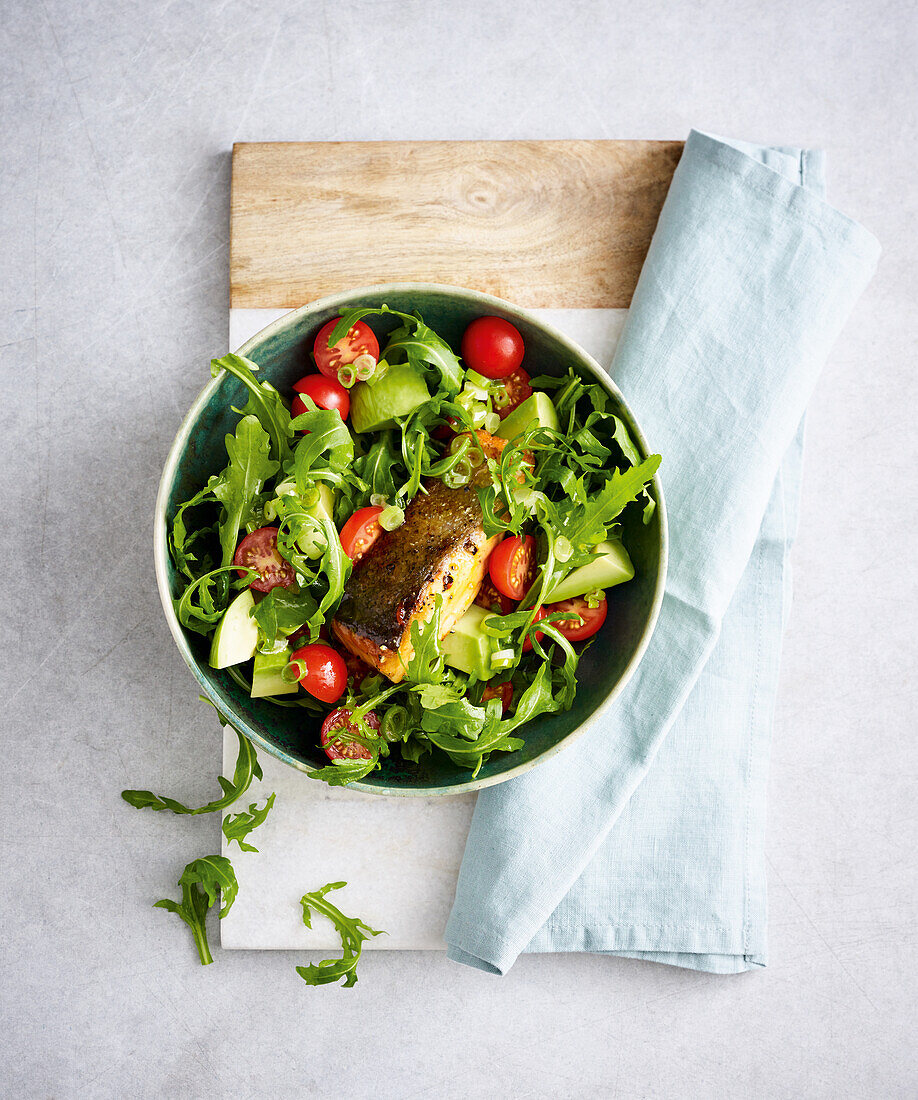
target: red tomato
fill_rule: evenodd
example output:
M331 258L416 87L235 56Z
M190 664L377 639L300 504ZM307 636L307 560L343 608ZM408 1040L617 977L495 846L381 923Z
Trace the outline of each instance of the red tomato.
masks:
M233 561L234 565L256 570L260 576L249 584L252 589L265 593L278 586L289 587L294 581L294 569L280 554L277 545L277 529L273 527L263 527L245 536L237 547ZM240 569L239 576L246 576L244 570Z
M309 410L298 394L304 394L311 398L319 408L337 411L343 420L347 419L350 409L350 398L347 390L334 378L326 377L321 374L310 374L299 380L293 387L296 392L292 402L292 413L295 417Z
M529 374L520 367L505 379L503 393L498 393L493 399L494 408L501 420L506 417L533 394Z
M467 366L484 376L492 379L505 378L514 373L521 365L524 354L524 344L521 334L510 322L494 315L476 318L466 329L461 342L461 354Z
M345 524L340 533L340 538L344 551L354 564L361 559L375 542L383 531L377 519L384 509L378 506L369 506L357 510Z
M522 646L522 652L525 653L533 650L533 645L530 636L527 634ZM538 609L534 617L534 623L536 623L545 617L546 613L545 606ZM536 630L535 635L536 639L541 642L544 636L542 632Z
M321 730L321 743L330 760L344 759L349 760L367 760L373 757L365 745L355 741L331 740L335 730L344 729L351 733L357 734L361 732L356 723L350 721L352 711L347 708L340 708L331 712L324 721ZM373 710L365 714L365 722L373 731L378 731L381 723Z
M475 599L475 603L487 610L501 614L507 614L514 608L514 601L500 593L489 578L485 578Z
M596 608L590 608L582 596L544 606L547 615L557 612L575 612L579 619L560 620L552 624L563 637L573 642L584 641L597 633L607 617L608 605L604 596Z
M303 673L300 678L300 684L309 693L324 703L332 703L338 700L345 691L347 684L347 669L344 660L339 653L330 646L319 643L314 643L298 649L292 654L291 661L301 662Z
M362 321L357 321L343 338L331 348L327 347L329 339L341 317L331 320L319 331L314 344L314 357L319 371L327 377L337 379L338 367L351 363L361 354L366 353L379 360L379 344L370 327Z
M491 580L500 593L513 600L519 600L523 598L532 582L535 557L535 541L533 537L506 536L497 546L492 553L489 560L489 572Z
M499 684L488 684L485 688L482 695L482 702L484 703L493 698L500 698L502 703L502 711L505 712L509 710L512 703L514 693L513 684L507 681Z

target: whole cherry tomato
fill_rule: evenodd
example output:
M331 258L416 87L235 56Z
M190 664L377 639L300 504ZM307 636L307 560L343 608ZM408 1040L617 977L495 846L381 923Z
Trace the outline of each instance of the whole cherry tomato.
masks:
M494 315L476 318L466 329L461 342L461 355L467 366L487 378L498 379L506 378L519 368L524 356L524 344L521 334L509 321Z
M347 419L350 409L350 397L347 389L338 382L337 378L327 377L321 374L312 374L304 376L292 387L296 392L291 405L293 417L309 411L299 394L303 394L312 399L319 408L337 411L343 420Z
M330 646L320 643L313 643L300 648L293 652L291 662L298 662L303 670L299 682L306 691L321 701L327 703L336 702L345 691L347 684L347 668L344 660L338 652Z

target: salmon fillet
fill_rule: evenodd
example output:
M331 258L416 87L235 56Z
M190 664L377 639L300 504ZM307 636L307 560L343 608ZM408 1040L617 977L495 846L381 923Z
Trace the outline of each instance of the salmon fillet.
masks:
M405 522L393 532L383 532L365 556L356 563L330 628L347 649L397 684L405 677L405 665L413 653L410 635L412 623L429 619L434 613L437 595L442 595L440 637L447 635L474 601L484 576L489 556L501 535L486 538L476 489L490 480L483 464L467 486L451 490L436 478L425 481L426 492L418 493L405 510ZM476 441L486 456L498 459L507 442L479 430Z

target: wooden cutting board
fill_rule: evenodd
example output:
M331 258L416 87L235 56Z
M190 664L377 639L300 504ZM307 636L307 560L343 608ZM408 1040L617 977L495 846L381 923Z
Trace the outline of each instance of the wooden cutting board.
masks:
M438 281L490 292L535 310L608 365L682 145L674 142L512 142L243 143L234 147L232 185L230 350L290 309L340 290L389 281ZM328 921L305 930L297 899L329 881L347 880L334 902L389 934L368 940L367 949L438 949L449 912L475 797L401 799L367 795L313 782L262 752L264 779L248 792L254 801L276 792L276 805L255 838L258 854L223 849L233 861L239 883L239 897L219 927L224 948L333 950L338 941ZM224 749L224 775L235 766L236 738L228 733Z
M232 308L294 308L319 297L360 286L395 281L442 282L492 293L527 308L627 308L681 149L682 142L578 141L240 143L233 146L230 267Z

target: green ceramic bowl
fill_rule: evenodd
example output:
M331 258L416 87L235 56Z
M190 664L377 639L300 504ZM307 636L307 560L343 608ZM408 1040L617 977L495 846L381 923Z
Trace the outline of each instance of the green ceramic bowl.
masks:
M612 705L638 664L648 644L662 600L667 560L666 518L660 487L655 479L651 490L659 503L651 523L644 527L637 509L628 509L624 538L637 570L632 582L608 590L609 613L604 627L579 664L579 682L575 703L570 712L540 716L516 732L525 737L525 747L513 754L494 753L475 778L437 751L415 766L390 757L380 770L351 787L365 792L401 796L455 795L505 781L559 752ZM208 663L209 641L183 630L173 609L174 570L167 551L167 530L178 505L199 489L227 461L223 439L239 419L230 406L244 404L243 386L225 374L211 381L197 398L181 426L166 461L156 504L154 547L156 575L165 615L178 648L202 689L229 721L255 744L291 766L307 773L328 763L318 744L319 723L302 708L280 708L264 700L251 700L226 672L212 669ZM643 454L648 453L645 441L621 394L596 362L576 344L538 318L500 299L461 288L423 283L398 283L365 288L322 299L284 316L251 339L240 349L283 394L289 392L293 382L314 367L310 354L317 329L347 308L385 303L401 312L419 311L430 326L457 349L466 324L481 314L501 315L513 322L523 335L526 348L525 366L531 374L562 374L570 367L607 390ZM379 334L394 326L388 318L371 319Z

